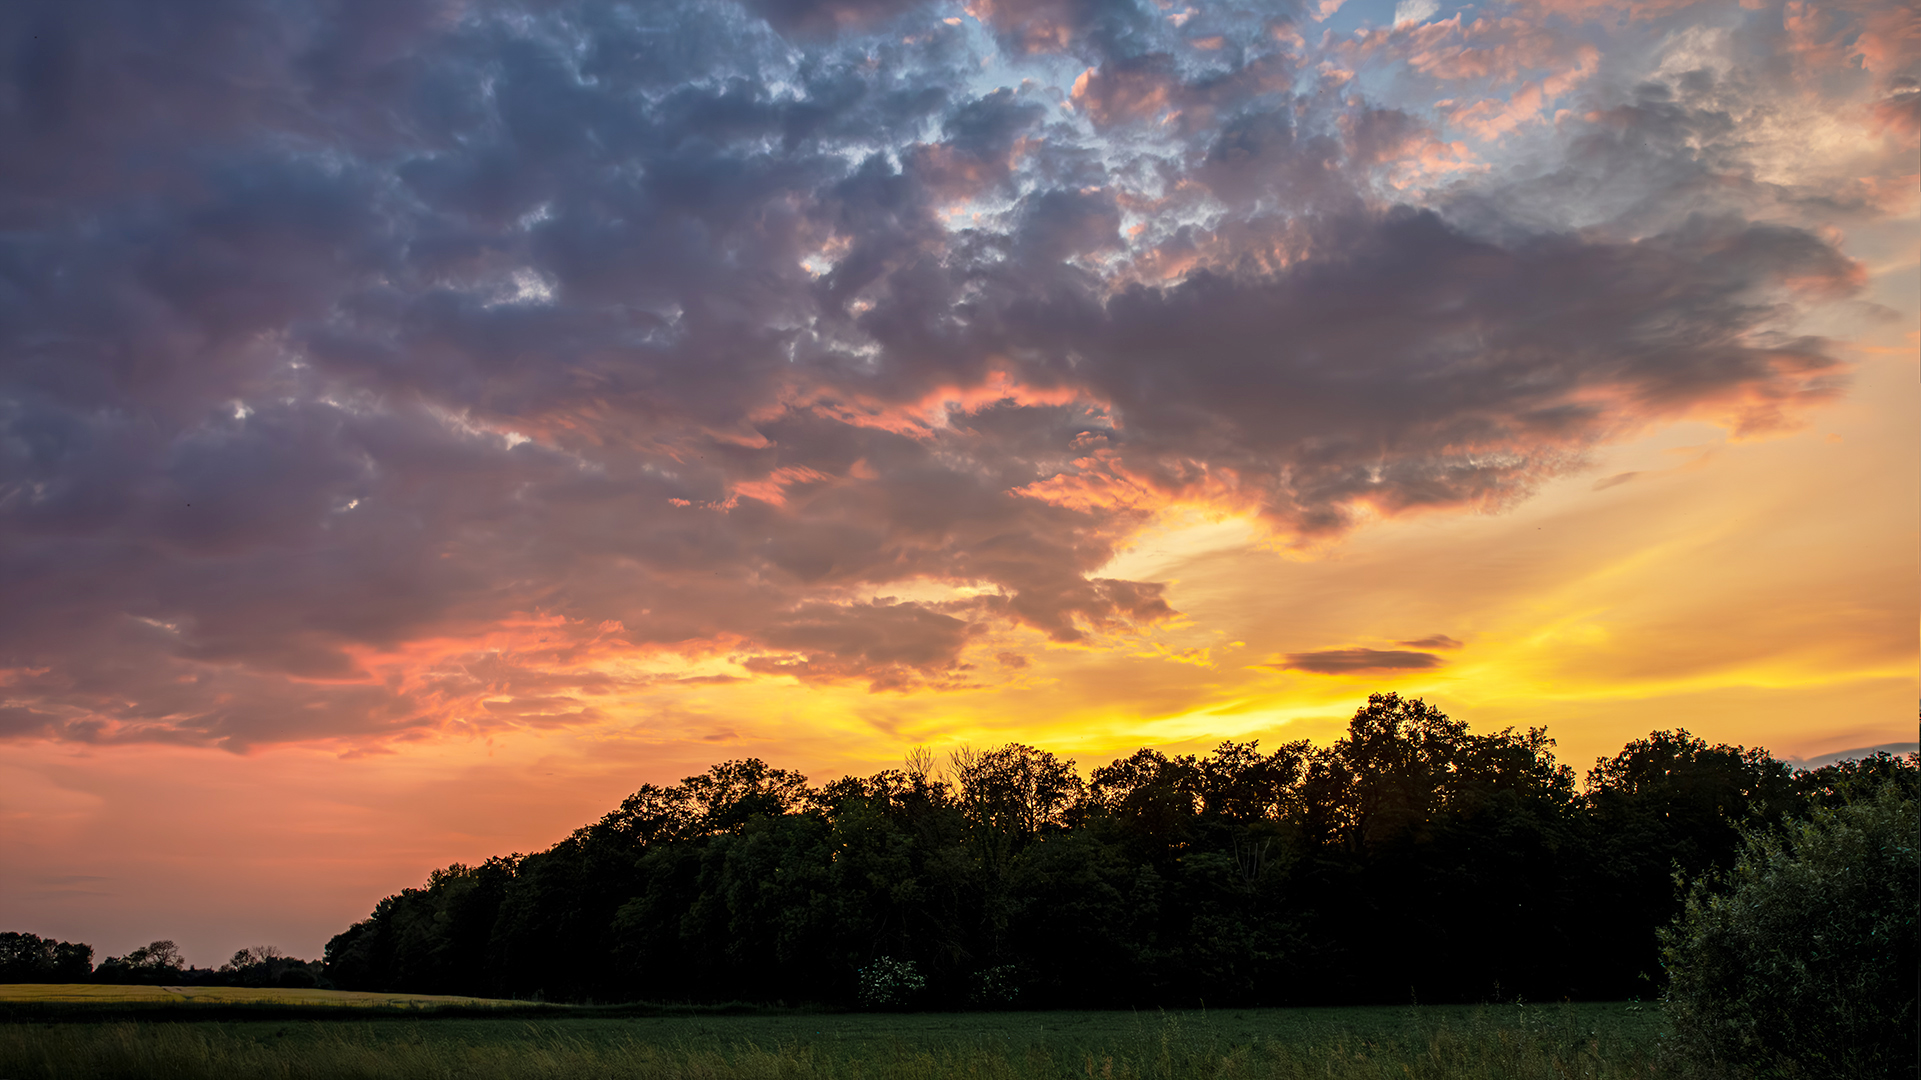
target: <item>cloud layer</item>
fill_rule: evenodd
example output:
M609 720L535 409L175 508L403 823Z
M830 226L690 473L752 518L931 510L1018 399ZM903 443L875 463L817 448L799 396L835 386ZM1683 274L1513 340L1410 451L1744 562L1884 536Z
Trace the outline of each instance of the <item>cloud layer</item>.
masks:
M1393 26L1322 34L1325 9L984 0L969 6L868 0L674 3L16 3L0 14L0 546L0 736L201 743L376 742L448 729L593 723L648 688L754 677L864 684L880 692L972 686L1039 643L1093 647L1176 617L1158 583L1103 576L1119 544L1174 504L1254 511L1287 543L1325 544L1381 515L1500 510L1608 443L1678 418L1709 419L1745 436L1785 429L1845 387L1846 369L1799 317L1862 285L1832 226L1905 211L1897 176L1917 134L1913 29L1878 6L1528 5L1472 20L1409 4ZM1431 653L1341 648L1287 657L1305 671L1433 667ZM1840 129L1853 157L1809 160L1786 133L1805 115Z

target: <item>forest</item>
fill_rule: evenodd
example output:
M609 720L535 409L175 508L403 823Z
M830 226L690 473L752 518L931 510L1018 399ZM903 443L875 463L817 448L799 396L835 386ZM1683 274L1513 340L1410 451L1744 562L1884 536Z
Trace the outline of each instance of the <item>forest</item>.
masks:
M324 962L304 962L271 948L244 950L219 969L188 969L167 940L93 966L90 946L0 934L0 982L141 982L332 988L579 1002L743 1002L924 1009L1092 1008L1650 999L1667 988L1660 935L1693 896L1718 888L1754 839L1896 786L1910 803L1921 789L1921 757L1880 755L1799 772L1760 749L1711 745L1681 730L1650 733L1576 778L1543 729L1477 734L1422 700L1377 693L1330 746L1225 742L1204 757L1142 749L1082 777L1074 761L1022 744L909 758L903 768L821 784L753 758L728 762L671 786L645 785L604 816L544 851L435 870L424 885L387 897L326 945Z
M1580 785L1543 729L1477 734L1421 700L1374 694L1333 745L1224 743L1205 757L1141 750L1081 777L1073 761L1021 744L957 753L942 767L922 752L898 769L811 786L802 775L747 758L669 786L644 785L614 810L545 851L438 869L424 885L389 897L326 946L325 979L338 988L524 997L563 1001L746 1001L940 1008L1180 1006L1653 998L1664 986L1657 932L1681 910L1684 884L1728 871L1742 849L1742 829L1767 828L1895 780L1911 790L1921 774L1915 759L1883 755L1800 773L1761 750L1709 744L1682 731L1655 732L1594 765Z

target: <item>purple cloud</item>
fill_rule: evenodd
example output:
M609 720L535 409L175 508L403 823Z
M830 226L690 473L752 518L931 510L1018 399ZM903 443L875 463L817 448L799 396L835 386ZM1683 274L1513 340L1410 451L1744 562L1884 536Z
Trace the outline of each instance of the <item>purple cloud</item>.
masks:
M1397 188L1443 141L1433 122L1334 85L1283 13L1214 9L1179 22L1147 4L979 4L984 33L948 5L870 0L662 3L635 9L580 3L152 4L28 0L0 14L0 592L0 665L13 673L3 733L221 743L388 737L451 723L584 723L611 685L596 651L736 657L740 670L890 689L961 684L967 651L988 626L1026 626L1062 643L1127 633L1172 616L1159 584L1098 578L1120 543L1168 498L1228 500L1294 537L1339 535L1367 513L1501 508L1643 425L1689 415L1762 431L1837 393L1846 375L1822 341L1783 330L1784 313L1856 289L1861 271L1821 234L1762 215L1753 201L1703 202L1700 178L1732 168L1709 103L1643 88L1574 125L1562 171ZM1600 223L1566 211L1571 173L1614 174L1634 199ZM1427 653L1339 650L1295 656L1309 670L1414 670L1441 662ZM901 583L968 585L966 600L873 602ZM476 703L525 694L524 716ZM517 625L512 649L475 644Z
M1293 670L1321 674L1349 674L1428 670L1442 666L1446 660L1431 653L1413 651L1349 648L1285 654L1281 662L1268 666L1278 670Z

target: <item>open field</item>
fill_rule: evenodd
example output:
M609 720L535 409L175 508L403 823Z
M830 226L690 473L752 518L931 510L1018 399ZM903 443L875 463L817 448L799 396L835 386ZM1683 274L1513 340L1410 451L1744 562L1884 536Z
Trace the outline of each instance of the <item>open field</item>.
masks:
M457 1077L481 1080L588 1077L819 1078L1102 1078L1272 1077L1279 1078L1467 1078L1473 1080L1654 1077L1660 1026L1658 1011L1619 1004L1531 1006L1262 1009L1173 1012L1063 1012L875 1015L786 1012L722 1015L494 1019L366 1009L313 1020L194 1020L185 1008L165 1022L22 1020L0 1024L0 1075L13 1080L124 1077L175 1078L233 1076L374 1080Z

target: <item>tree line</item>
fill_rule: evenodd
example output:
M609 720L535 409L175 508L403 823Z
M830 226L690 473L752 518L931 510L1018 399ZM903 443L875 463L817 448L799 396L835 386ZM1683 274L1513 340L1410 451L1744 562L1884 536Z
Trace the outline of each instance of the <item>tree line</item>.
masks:
M243 950L218 969L188 968L171 940L93 965L90 945L0 933L0 982L127 982L331 988L583 1001L751 1001L932 1008L1083 1007L1652 998L1667 984L1659 936L1692 896L1717 889L1761 837L1897 788L1910 808L1921 783L1921 757L1878 756L1797 773L1762 750L1709 744L1680 730L1655 732L1596 763L1579 786L1543 729L1478 734L1419 699L1374 694L1332 746L1225 742L1206 756L1140 750L1082 777L1073 761L1021 744L954 754L944 768L919 751L902 768L816 785L754 758L728 762L671 786L645 785L609 813L545 851L441 868L329 941L323 961L301 961L270 946Z
M332 985L325 980L323 962L297 959L270 945L242 949L219 968L199 968L188 965L174 940L159 940L120 956L109 956L97 967L91 962L95 951L90 944L59 941L28 933L0 932L0 983L85 983L309 988Z
M584 1000L773 1001L932 1007L1101 1007L1653 997L1665 984L1657 932L1681 911L1680 881L1707 881L1734 868L1748 831L1774 828L1894 782L1913 792L1921 759L1883 756L1797 773L1762 750L1709 744L1682 731L1655 732L1597 763L1579 786L1543 729L1477 734L1419 699L1374 694L1333 745L1225 743L1207 756L1141 750L1082 777L1071 760L1022 744L954 754L944 770L920 752L902 768L813 786L800 774L751 759L727 762L672 786L645 785L611 812L545 851L436 870L425 884L388 897L326 946L324 978L342 988Z

